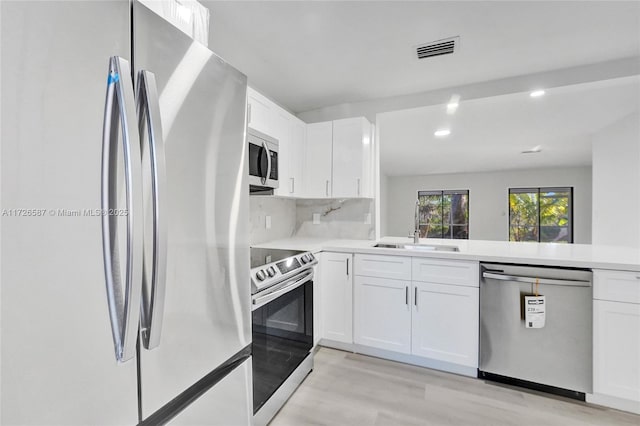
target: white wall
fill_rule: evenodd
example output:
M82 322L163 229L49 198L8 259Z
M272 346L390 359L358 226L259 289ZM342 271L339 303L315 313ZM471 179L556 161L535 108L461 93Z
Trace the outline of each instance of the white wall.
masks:
M379 217L383 219L380 220L380 236L389 235L388 230L388 221L383 218L388 218L388 210L387 206L389 205L388 186L389 188L389 177L381 172L380 171L379 180L379 200L380 210Z
M593 169L593 244L617 245L640 248L640 114L636 112L613 124L593 135L592 141Z
M493 240L508 241L509 230L508 193L509 188L526 187L574 186L573 198L574 206L574 243L591 243L591 167L574 167L572 168L560 168L472 173L464 173L417 176L389 176L387 187L387 209L381 220L386 223L387 236L407 236L413 230L415 201L419 190L469 190L469 217L470 239Z

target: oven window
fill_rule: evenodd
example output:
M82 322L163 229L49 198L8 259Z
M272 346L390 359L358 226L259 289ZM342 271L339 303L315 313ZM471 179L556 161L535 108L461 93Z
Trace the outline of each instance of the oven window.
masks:
M252 320L253 380L254 413L258 411L269 398L308 355L313 345L313 282L309 281L254 311Z

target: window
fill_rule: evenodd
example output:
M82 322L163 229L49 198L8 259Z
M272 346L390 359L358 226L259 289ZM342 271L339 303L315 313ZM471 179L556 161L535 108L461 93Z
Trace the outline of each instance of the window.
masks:
M468 205L469 195L468 189L461 191L418 191L419 209L419 228L421 237L434 238L468 239L469 231L468 223L469 215L469 209Z
M573 243L572 196L573 188L564 187L562 188L522 188L509 190L509 241L562 242Z

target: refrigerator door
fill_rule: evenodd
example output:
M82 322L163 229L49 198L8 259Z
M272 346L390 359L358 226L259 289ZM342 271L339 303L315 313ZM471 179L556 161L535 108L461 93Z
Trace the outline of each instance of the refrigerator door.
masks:
M198 425L217 426L250 425L253 415L251 407L252 400L251 391L251 382L252 360L249 358L227 375L206 393L196 400L167 424L174 426L189 426Z
M154 74L158 90L166 163L166 191L164 195L167 224L167 255L164 313L159 344L155 349L140 351L142 411L144 419L251 343L250 289L248 229L248 186L245 137L246 93L246 77L200 44L194 41L141 4L134 2L134 47L136 72L147 70ZM211 406L210 418L215 419L215 408Z
M2 326L1 423L9 425L35 424L58 425L130 425L138 422L136 359L120 364L116 361L106 293L100 216L101 198L101 142L109 57L118 56L130 60L130 6L128 1L57 2L1 1L2 118L1 149L2 204L1 277L2 283L1 322Z

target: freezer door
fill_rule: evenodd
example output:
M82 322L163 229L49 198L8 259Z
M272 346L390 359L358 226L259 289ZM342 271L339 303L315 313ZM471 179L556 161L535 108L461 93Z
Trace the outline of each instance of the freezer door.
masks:
M134 47L136 72L147 70L154 74L158 90L166 163L166 191L164 195L167 224L167 255L164 313L159 344L155 349L141 351L141 386L143 419L147 417L250 343L251 335L248 227L248 178L245 137L246 77L203 46L175 28L141 4L134 2ZM215 409L211 406L211 416L215 416Z
M2 207L1 277L2 283L1 318L2 339L1 402L1 423L9 425L35 424L48 425L131 425L137 422L136 359L118 365L115 354L106 293L101 230L101 159L103 120L110 56L119 56L130 61L130 4L126 1L62 2L58 1L1 1L2 121L1 139Z
M252 360L249 358L225 377L206 393L196 400L177 416L168 423L173 426L189 426L196 425L219 426L250 425L252 419L251 400L251 382ZM215 412L215 416L210 415Z

